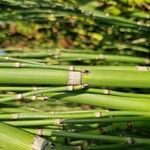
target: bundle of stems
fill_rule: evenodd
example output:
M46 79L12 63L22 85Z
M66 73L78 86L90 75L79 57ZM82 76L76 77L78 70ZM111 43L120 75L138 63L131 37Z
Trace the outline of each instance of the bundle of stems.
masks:
M0 114L0 121L4 123L21 129L21 131L41 136L48 138L61 138L65 141L66 137L72 140L79 139L92 142L99 141L103 144L108 143L119 143L117 144L131 143L135 146L139 144L144 146L149 145L148 133L150 132L148 123L150 119L149 98L149 94L144 94L124 92L112 90L108 89L114 87L129 88L150 89L150 74L148 66L76 66L76 68L64 65L46 65L29 60L27 61L23 58L30 54L20 55L12 54L14 58L10 59L10 62L2 57L2 61L0 71L1 74L0 79L0 103L2 104ZM28 105L22 105L22 101L29 103L29 100L38 104L38 100L46 100L53 105L53 102L56 110L58 105L58 109L63 102L79 104L75 106L78 110L78 105L81 107L86 104L90 109L86 110L71 111L70 106L65 106L66 111L54 111L52 109L45 112L39 109L41 108L35 109ZM119 131L125 132L126 130L130 133L125 137L119 137ZM84 147L84 142L78 145L85 148L91 146ZM16 100L20 100L20 104L16 104ZM60 141L54 140L54 143L61 143ZM98 87L107 87L107 89L101 89ZM72 53L75 57L79 53ZM59 101L62 103L54 103L53 101ZM90 106L97 107L91 110ZM72 81L77 80L76 83ZM133 135L131 139L130 134ZM140 129L144 127L146 129ZM39 57L36 58L38 61Z
M101 94L97 94L78 92L61 92L59 93L57 92L45 94L43 93L46 97L56 99L65 101L70 102L85 104L87 104L101 107L111 109L127 110L142 111L150 111L149 106L150 103L148 98L144 98L130 97L105 95ZM16 95L14 96L4 97L0 98L0 102L2 103L10 101L15 101L17 100L17 96ZM16 94L20 96L20 100L24 98L30 94L38 93L42 93L42 91L53 91L51 90L38 90L40 91L32 92L28 92L24 94ZM135 106L137 107L132 107Z
M80 89L81 92L85 92L99 94L109 95L116 96L128 97L143 98L148 98L146 99L150 98L150 95L148 94L133 93L131 92L123 92L107 89L93 88L87 87L89 88ZM12 96L12 94L14 95L15 93L13 92L26 92L40 90L44 89L48 89L50 87L43 86L39 87L41 86L32 86L34 87L30 86L0 86L0 91L3 92L11 91L13 93L9 94L2 94L5 96Z
M115 143L126 143L130 144L128 143L130 138L131 137L122 137L112 136L102 135L98 136L94 135L90 135L90 136L86 134L76 133L71 133L63 131L46 130L45 130L44 131L43 133L46 135L47 134L53 136L72 137L70 138L84 139L93 140L104 141L112 143L114 142ZM134 140L136 145L137 144L150 145L150 139L133 138L133 142ZM36 130L28 129L24 129L32 133L36 133Z
M149 138L142 137L144 133L145 136L148 131L149 133L149 119L150 119L148 110L138 111L133 111L135 107L129 111L111 111L98 109L90 110L83 111L83 110L79 111L53 112L22 112L16 113L18 112L4 113L0 114L1 121L7 124L12 125L26 131L36 135L49 137L54 138L62 137L65 142L66 137L73 140L77 139L81 139L86 140L91 142L97 141L102 143L114 143L123 144L121 147L127 147L123 145L126 144L131 144L131 147L136 147L136 145L144 146L149 145ZM79 99L78 97L86 93L88 98L93 97L92 101L97 99L93 95L97 96L102 100L101 96L106 96L106 101L114 96L114 101L118 97L123 100L131 103L136 102L146 103L148 104L148 98L144 97L138 98L134 98L134 94L128 97L126 93L111 91L109 95L101 95L105 91L98 89L86 89L76 90L68 92L61 92L66 90L66 87L53 88L43 87L37 91L35 91L35 88L23 87L18 87L16 90L14 87L14 92L26 91L31 91L26 93L36 94L35 95L44 92L48 96L58 95L64 93L68 96L75 94L75 98L71 97L70 99L74 100L74 102L77 102L77 98L81 102L83 98ZM121 131L125 132L127 128L133 135L132 137L128 136L124 137L120 137L117 133ZM5 87L4 85L2 91L9 91L13 90L13 87ZM142 136L137 138L134 134L138 134L134 131L137 130ZM83 149L87 149L90 145L86 146ZM57 142L61 141L54 141L57 147ZM83 147L83 143L78 145ZM77 146L73 146L71 149L75 148ZM26 94L27 97L31 94ZM145 126L145 129L140 129ZM108 135L102 135L106 133ZM97 145L96 143L96 147L100 147ZM103 94L108 94L107 92ZM88 96L91 94L93 96ZM110 104L108 104L109 109ZM112 147L116 145L113 144ZM57 92L62 91L59 93ZM92 125L90 126L86 125Z
M150 93L149 95L150 83L149 34L150 30L149 25L149 15L148 13L150 0L134 1L128 0L110 1L89 1L85 2L69 1L63 3L63 1L47 0L42 1L36 0L24 0L20 1L14 0L0 0L0 29L9 28L10 35L14 36L23 35L28 41L31 39L43 39L43 33L48 35L48 39L51 35L57 41L64 44L64 47L73 47L73 49L57 48L46 49L43 43L43 49L35 48L31 50L27 49L23 49L19 52L15 50L0 51L0 138L0 149L9 150L13 149L16 150L42 150L67 149L65 150L81 149L85 150L92 149L149 149L150 145ZM30 20L34 31L27 33L28 28L23 27L24 22L28 24ZM60 31L64 24L68 27L74 28L66 31ZM80 49L80 47L85 48L86 43L91 49ZM1 35L0 41L6 38ZM98 51L95 51L94 46L98 47ZM68 5L68 3L74 3L74 6ZM125 4L128 7L120 7ZM77 33L79 38L75 39ZM5 30L3 35L7 35ZM77 46L75 50L73 44ZM122 12L123 16L119 16Z

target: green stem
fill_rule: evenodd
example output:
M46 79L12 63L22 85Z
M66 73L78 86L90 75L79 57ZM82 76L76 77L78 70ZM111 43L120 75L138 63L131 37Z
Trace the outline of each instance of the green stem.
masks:
M65 112L36 112L30 113L32 112L24 113L18 113L4 114L0 114L0 120L9 120L13 119L17 120L24 119L57 119L57 118L61 119L70 118L68 119L77 118L95 118L99 117L114 116L134 116L138 115L143 116L150 116L150 113L146 112L126 111L112 111L108 112L104 110L95 110L91 111L81 111Z
M40 94L51 92L64 91L68 90L67 89L67 87L54 87L56 88L44 89L36 91L27 92L22 94L23 93L12 96L1 98L0 99L0 103L11 101L18 100L20 100L27 97Z
M44 95L51 98L58 99L64 101L79 103L83 104L87 104L101 107L109 109L127 110L136 111L150 111L149 105L150 105L149 99L142 98L140 99L129 97L111 96L111 95L93 94L89 93L77 92L66 92L62 93L49 93Z
M108 69L110 70L93 70L89 73L87 74L83 74L83 80L81 84L87 84L92 87L120 87L141 88L150 88L150 72L148 71L136 71L116 70L112 70ZM68 71L60 70L56 70L50 69L52 70L44 69L33 69L21 68L17 69L9 68L0 68L0 75L1 73L0 79L0 83L3 84L13 84L11 85L17 84L28 85L26 84L35 85L61 85L63 86L68 84Z
M51 150L51 142L47 140L40 137L34 137L36 136L30 133L13 127L5 124L4 123L0 123L0 144L1 142L0 147L2 149L9 150L11 149L20 150L20 145L22 150L30 150L34 147L35 150L39 149L40 150ZM40 141L37 146L39 147L36 147L35 142L38 142L35 140L39 140Z
M95 123L107 122L111 123L116 122L120 122L135 121L149 121L150 119L149 115L148 117L145 117L141 116L143 117L136 116L138 117L121 117L107 118L99 118L85 119L67 119L63 120L63 123L66 124L83 124L92 123L90 124Z

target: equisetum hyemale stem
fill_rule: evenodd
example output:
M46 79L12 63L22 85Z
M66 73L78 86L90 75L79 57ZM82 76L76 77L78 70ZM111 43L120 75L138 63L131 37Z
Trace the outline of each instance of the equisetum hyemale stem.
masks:
M54 148L54 147L53 143L45 139L38 136L36 136L30 133L16 128L3 123L0 123L0 144L0 148L8 150L11 149L19 150L21 146L21 149L28 150L34 149L35 150L45 150L49 149L50 150ZM8 134L9 132L9 136Z
M90 71L84 70L79 71L73 67L72 68L71 66L72 70L70 70L70 67L68 71L63 70L45 69L35 69L23 68L17 69L9 68L0 68L0 75L1 73L0 79L0 83L5 85L9 84L16 85L14 84L27 85L54 85L65 86L69 84L78 85L82 85L86 84L90 86L91 87L119 87L140 88L150 88L150 71L137 71L121 70L123 71L117 70L113 70L107 69L109 70L94 70Z

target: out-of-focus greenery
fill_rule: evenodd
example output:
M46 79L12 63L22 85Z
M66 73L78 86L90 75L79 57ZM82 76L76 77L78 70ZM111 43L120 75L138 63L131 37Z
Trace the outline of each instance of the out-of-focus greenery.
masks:
M150 28L150 4L149 0L103 0L66 0L68 1L59 0L47 1L50 3L54 4L53 9L52 6L45 7L43 0L38 8L37 4L31 3L27 0L22 4L16 1L14 3L5 1L5 6L3 0L2 1L0 7L1 7L0 24L0 43L1 47L9 48L16 47L19 49L26 48L34 48L38 47L45 48L53 47L74 48L80 48L87 49L99 50L107 52L112 52L117 50L117 53L131 53L130 49L137 51L148 51L150 44L150 29L144 32L140 30L140 24ZM109 16L115 19L123 19L130 22L134 21L139 27L137 31L131 28L125 28L122 26L117 25L113 25L111 21L103 24L101 19L99 23L91 17L79 15L72 14L71 12L66 15L62 15L65 14L62 10L58 11L51 12L55 7L56 4L63 6L65 8L70 7L79 9L83 11L90 12L97 14L102 14L106 16L105 19ZM35 9L32 13L33 8L29 9L31 5L35 5ZM28 11L23 7L29 7ZM36 10L41 12L39 13L35 13ZM21 12L18 16L17 12ZM32 2L38 2L36 1L29 1ZM23 17L20 14L24 14Z

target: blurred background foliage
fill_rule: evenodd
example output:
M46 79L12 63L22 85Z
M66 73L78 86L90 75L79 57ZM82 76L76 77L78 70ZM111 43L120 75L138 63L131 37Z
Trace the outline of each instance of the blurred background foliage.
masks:
M66 48L89 49L96 51L131 55L143 55L143 52L149 52L150 46L150 0L82 0L48 0L40 1L36 0L32 1L25 0L19 1L11 0L2 0L0 3L0 44L2 48L12 49L16 49L20 50L30 48L40 48L47 49L51 47ZM107 20L107 23L101 19L98 21L94 19L88 15L78 15L78 12L71 11L72 8L78 9L95 14L101 15L102 18L113 17L113 24L111 20ZM137 29L125 27L122 25L114 24L116 19L118 20L122 20L126 22L133 22L137 24ZM144 32L140 26L143 26L147 28ZM65 10L69 10L66 14Z

